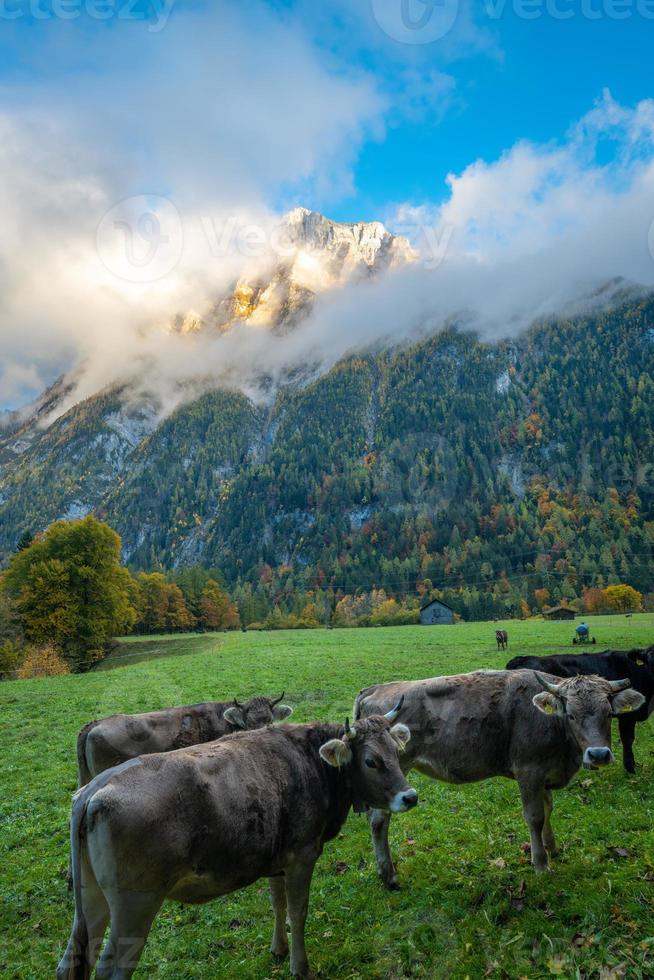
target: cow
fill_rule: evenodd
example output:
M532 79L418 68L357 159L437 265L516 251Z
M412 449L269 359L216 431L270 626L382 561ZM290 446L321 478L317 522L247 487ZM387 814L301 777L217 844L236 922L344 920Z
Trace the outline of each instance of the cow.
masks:
M402 812L417 805L417 792L409 787L399 764L398 750L404 749L411 734L402 724L393 724L401 708L398 704L385 715L343 725L324 723L280 726L230 735L216 742L134 759L101 774L74 795L71 821L71 846L76 914L69 943L57 971L58 980L86 980L94 969L108 921L111 931L97 968L96 977L128 980L134 973L152 923L165 899L200 904L247 886L264 877L269 877L274 919L271 953L281 957L288 953L286 926L287 909L291 931L291 972L298 977L310 976L303 937L313 868L326 842L338 835L351 807Z
M592 769L613 761L610 747L612 714L638 709L644 700L641 694L629 688L629 679L610 681L595 677L577 677L564 680L530 670L508 671L479 670L471 673L416 681L398 681L362 689L355 702L354 718L359 719L382 712L385 706L404 697L400 720L410 728L411 738L400 759L404 773L414 768L433 778L452 783L468 783L500 775L517 780L531 839L531 859L537 873L549 870L548 853L555 854L555 839L551 828L552 790L565 787L582 764ZM388 844L389 813L374 810L368 814L379 871L383 884L390 889L399 887Z
M634 649L627 651L608 650L598 653L593 653L545 656L523 656L514 658L506 665L509 670L530 668L539 670L561 677L592 674L611 680L628 678L633 688L644 696L645 702L640 709L618 717L619 736L622 744L624 769L632 775L636 771L633 750L636 724L647 720L654 709L654 645L644 649Z
M236 700L210 702L170 708L136 715L120 714L90 722L81 729L77 739L78 787L86 785L94 776L127 760L142 755L173 750L214 740L239 730L254 730L288 718L292 713L292 707L281 703L284 693L275 700L257 696L243 703Z
M496 634L497 649L503 651L508 648L508 632L505 630L501 630L497 629Z

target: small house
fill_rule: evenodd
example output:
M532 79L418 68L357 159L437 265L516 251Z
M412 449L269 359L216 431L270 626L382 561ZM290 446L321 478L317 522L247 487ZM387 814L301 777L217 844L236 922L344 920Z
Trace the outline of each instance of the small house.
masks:
M575 610L567 606L557 606L543 610L543 616L549 620L574 620L576 615Z
M420 611L420 619L421 625L450 625L454 623L454 610L446 604L438 599L434 599L422 607Z

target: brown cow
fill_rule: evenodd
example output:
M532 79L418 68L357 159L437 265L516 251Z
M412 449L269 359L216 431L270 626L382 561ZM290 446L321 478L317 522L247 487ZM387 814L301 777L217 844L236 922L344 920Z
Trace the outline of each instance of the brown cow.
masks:
M283 694L275 700L259 696L242 703L236 701L210 702L170 708L136 715L119 714L88 723L80 731L77 742L78 774L78 787L84 786L96 775L123 762L141 755L169 751L214 740L239 730L254 730L287 718L293 713L291 706L280 704Z
M59 980L85 980L91 975L109 920L111 932L98 966L96 977L126 980L133 975L152 923L165 899L200 904L269 876L275 923L271 949L274 955L287 955L286 914L291 924L291 973L306 978L310 972L303 941L312 871L326 841L338 835L351 806L401 812L417 805L417 793L409 788L399 765L398 748L405 748L410 733L403 724L391 727L400 705L383 717L370 717L351 726L323 723L287 725L231 735L216 742L167 753L143 756L103 773L75 794L71 823L71 847L76 909L70 941L56 973Z
M400 761L405 773L414 768L433 778L452 783L468 783L499 775L517 780L525 818L530 830L532 861L537 872L548 870L548 853L555 853L555 839L551 828L552 790L565 787L580 767L595 768L613 761L611 749L611 716L640 708L644 696L629 688L629 680L610 681L589 675L563 679L529 670L503 671L483 671L418 681L384 683L361 691L355 701L355 719L382 712L385 706L404 697L401 719L411 730L411 740ZM387 888L398 887L388 843L389 814L374 811L369 816L380 876Z

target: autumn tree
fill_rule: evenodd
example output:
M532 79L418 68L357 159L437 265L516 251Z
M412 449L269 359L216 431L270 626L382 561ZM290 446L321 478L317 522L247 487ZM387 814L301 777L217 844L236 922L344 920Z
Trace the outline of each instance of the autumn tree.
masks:
M617 611L637 611L641 608L642 598L642 594L638 591L629 585L624 584L620 585L612 585L608 586L603 590L607 608Z
M209 579L204 587L199 604L199 623L206 630L233 629L240 627L240 620L237 607L215 580Z
M195 624L195 618L188 609L182 592L178 585L169 582L161 572L140 573L137 579L138 591L138 615L136 627L139 632L146 633L176 632L191 629Z
M15 601L26 640L36 646L54 645L73 669L79 669L102 657L104 644L112 635L130 629L135 619L135 611L130 600L130 574L120 563L121 542L118 535L107 525L90 516L82 520L57 522L25 548L13 555L4 582L9 597Z

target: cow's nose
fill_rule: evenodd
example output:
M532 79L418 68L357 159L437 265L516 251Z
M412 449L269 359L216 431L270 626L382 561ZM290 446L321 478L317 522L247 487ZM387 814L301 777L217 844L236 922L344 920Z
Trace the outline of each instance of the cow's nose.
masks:
M594 747L590 748L587 748L584 754L584 764L594 766L602 766L613 762L614 758L611 749L604 747Z
M405 793L403 794L402 799L407 809L413 808L417 805L418 801L418 795L416 789L410 789Z

